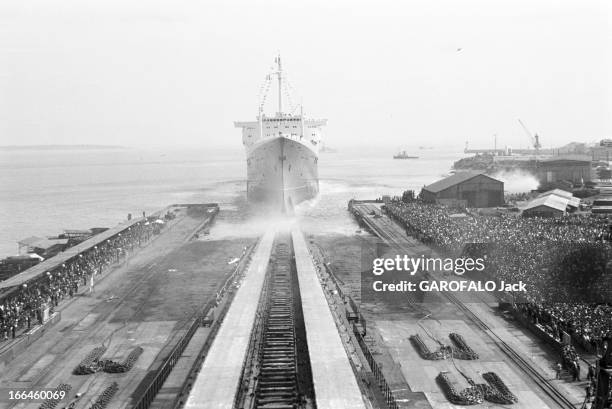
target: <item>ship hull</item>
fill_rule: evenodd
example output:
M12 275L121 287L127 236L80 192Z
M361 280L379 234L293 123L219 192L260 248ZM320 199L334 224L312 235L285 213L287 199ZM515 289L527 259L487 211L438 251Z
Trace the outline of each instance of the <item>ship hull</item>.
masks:
M284 211L292 211L295 205L315 197L319 192L318 169L318 155L298 140L280 136L254 146L247 154L247 194L249 202L263 203Z

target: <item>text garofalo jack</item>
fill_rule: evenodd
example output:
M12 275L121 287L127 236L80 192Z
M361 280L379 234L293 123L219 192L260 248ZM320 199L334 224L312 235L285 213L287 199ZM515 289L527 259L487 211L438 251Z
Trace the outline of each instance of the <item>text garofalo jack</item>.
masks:
M376 276L380 276L387 272L399 272L406 273L410 276L415 276L417 272L435 272L452 273L460 277L467 272L481 272L485 270L485 259L465 257L459 258L435 258L422 256L418 257L411 257L407 255L397 255L392 258L375 258L372 263L372 273ZM387 281L382 279L372 281L372 289L376 292L461 292L526 292L526 284L521 281L515 283L477 280L419 280L411 281L407 280Z

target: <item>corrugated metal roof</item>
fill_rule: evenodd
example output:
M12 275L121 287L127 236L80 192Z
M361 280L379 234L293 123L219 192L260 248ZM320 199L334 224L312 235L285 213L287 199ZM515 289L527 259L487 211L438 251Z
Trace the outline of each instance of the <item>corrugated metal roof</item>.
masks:
M561 189L554 189L540 194L538 197L544 197L553 195L556 196L568 199L569 203L568 204L573 207L578 208L580 204L581 201L582 200L576 197L571 193Z
M569 199L569 201L568 205L574 207L574 208L578 208L580 207L581 199L579 198L573 197Z
M44 258L35 253L27 253L27 254L11 256L6 257L7 260L29 260L33 259L44 260Z
M538 197L541 197L553 194L563 197L571 198L573 195L572 193L561 189L553 189L548 191L547 191L538 195Z
M435 182L423 188L425 190L433 193L437 193L457 184L464 182L473 178L477 176L483 176L495 181L503 183L487 175L482 172L459 172L450 176Z
M591 210L592 213L612 213L612 206L605 206L607 205L598 206L594 205Z
M543 206L555 209L560 211L565 212L569 203L569 199L554 195L547 195L549 196L538 197L534 199L526 205L523 209L523 211L527 211L540 206Z

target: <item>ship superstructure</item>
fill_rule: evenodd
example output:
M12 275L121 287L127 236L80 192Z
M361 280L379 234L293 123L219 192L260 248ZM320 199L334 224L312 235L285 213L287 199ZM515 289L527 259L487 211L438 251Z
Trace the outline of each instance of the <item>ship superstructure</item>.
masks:
M276 69L267 76L263 88L264 92L256 121L244 122L235 122L236 127L242 128L242 139L246 150L247 164L247 195L249 202L260 202L267 203L283 211L291 211L298 203L315 197L319 191L318 166L318 155L322 137L321 127L326 125L327 119L306 119L300 106L300 114L283 112L283 103L282 99L284 75L282 69L280 56L275 59ZM266 116L263 111L266 95L274 76L278 81L278 112L273 116Z

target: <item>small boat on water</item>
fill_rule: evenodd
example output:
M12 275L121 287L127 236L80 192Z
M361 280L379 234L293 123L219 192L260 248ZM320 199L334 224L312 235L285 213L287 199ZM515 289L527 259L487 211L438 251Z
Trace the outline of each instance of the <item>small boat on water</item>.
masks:
M411 156L407 154L406 150L402 150L404 151L400 151L392 157L395 159L417 159L420 157L416 156Z

